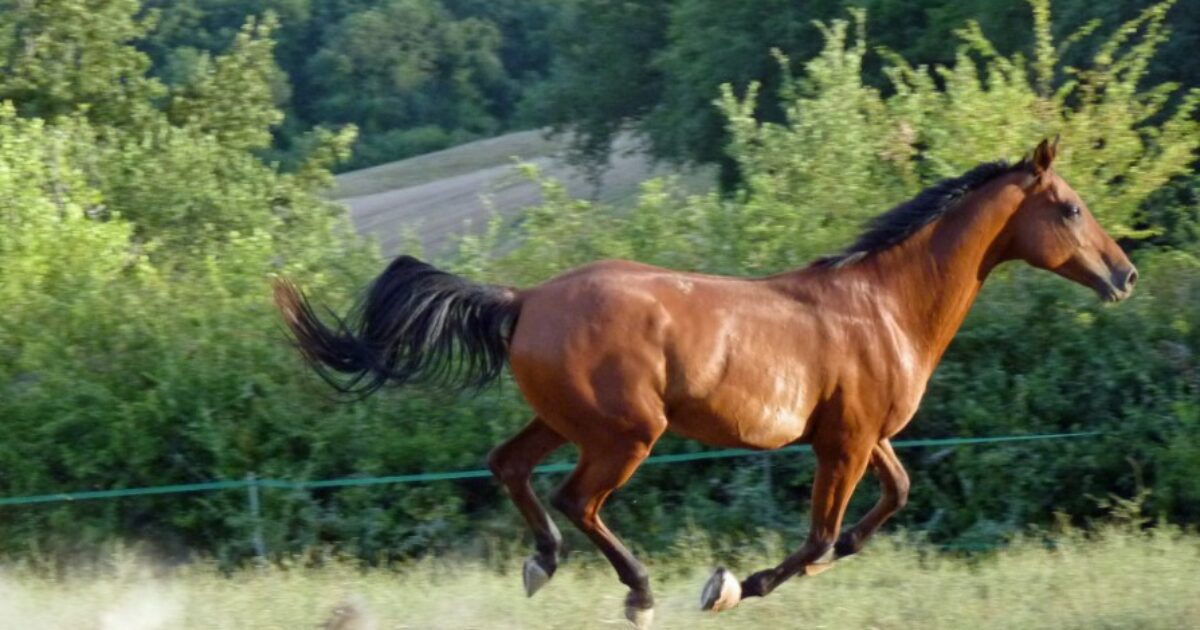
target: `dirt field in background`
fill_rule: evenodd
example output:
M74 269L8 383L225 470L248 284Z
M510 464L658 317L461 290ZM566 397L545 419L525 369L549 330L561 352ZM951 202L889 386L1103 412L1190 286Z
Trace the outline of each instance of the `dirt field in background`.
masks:
M426 253L442 252L452 243L455 235L485 227L489 216L485 197L496 213L510 218L523 208L542 201L537 185L517 173L516 161L534 163L545 175L564 182L572 195L617 203L633 200L641 182L656 176L679 175L691 191L710 188L713 176L709 169L681 170L668 164L653 164L630 134L621 135L598 188L585 171L566 163L566 138L547 139L541 131L524 131L466 144L435 153L339 175L332 197L347 206L357 230L378 239L384 256L395 256L410 237L419 238Z

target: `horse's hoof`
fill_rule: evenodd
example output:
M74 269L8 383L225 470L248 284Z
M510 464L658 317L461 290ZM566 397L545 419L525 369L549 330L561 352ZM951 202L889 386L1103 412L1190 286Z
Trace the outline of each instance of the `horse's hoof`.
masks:
M523 582L527 597L531 597L543 586L550 580L551 575L541 565L536 556L530 556L524 562L522 574Z
M627 604L626 609L626 617L635 629L640 630L647 630L651 627L654 615L654 608L638 608Z
M740 602L742 593L740 582L732 573L722 567L717 569L704 585L701 595L701 609L706 611L719 612L733 608Z

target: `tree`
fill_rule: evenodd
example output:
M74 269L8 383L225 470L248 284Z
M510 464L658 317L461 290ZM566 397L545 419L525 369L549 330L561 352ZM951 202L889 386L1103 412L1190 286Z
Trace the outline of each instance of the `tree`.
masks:
M487 135L499 128L497 105L505 99L494 99L508 90L508 79L498 55L500 35L494 24L475 18L454 20L441 5L430 0L391 0L383 5L349 15L332 30L321 49L313 57L308 67L317 91L314 109L317 118L334 123L353 123L359 126L367 140L388 132L432 127L446 134ZM402 145L391 158L404 157Z
M172 95L168 110L171 120L177 125L189 127L205 134L213 134L223 146L235 149L264 149L271 143L270 129L282 122L283 114L276 107L272 86L279 82L279 71L274 62L272 33L278 27L274 15L270 15L262 21L248 20L234 39L229 52L214 59L203 53L197 63L197 69Z
M652 61L666 41L670 1L635 2L607 2L603 0L579 0L568 5L552 28L551 37L556 51L548 83L535 89L526 97L536 117L554 125L560 131L569 130L577 134L574 148L578 158L594 162L606 162L611 141L622 128L645 117L661 97L663 78Z
M1033 56L1039 43L1031 38L1034 17L1025 4L990 0L898 2L891 0L830 0L812 3L753 0L731 4L707 0L681 0L637 4L582 1L563 11L555 29L556 57L548 83L529 92L529 98L540 99L543 117L561 131L572 131L580 155L603 164L613 136L624 128L638 131L656 157L686 162L721 163L723 188L731 191L740 177L724 149L730 139L711 97L718 85L729 83L739 91L752 82L761 85L752 115L760 122L783 122L786 103L779 90L783 75L769 53L773 48L792 58L806 58L816 53L822 37L811 21L828 19L849 6L865 7L874 17L866 29L872 41L917 65L955 63L959 39L954 35L969 19L979 24L993 51L1003 55ZM1103 37L1081 35L1067 43L1070 33L1099 31L1106 37L1119 20L1127 21L1152 4L1150 0L1095 2L1059 0L1060 18L1048 33L1064 43L1063 59L1070 65L1082 65L1094 55ZM1171 8L1169 22L1178 33L1165 41L1145 78L1156 82L1175 81L1193 85L1200 81L1200 67L1189 51L1200 34L1196 3ZM893 88L884 71L887 60L867 50L863 60L864 83L886 92ZM1059 87L1071 77L1056 74L1049 82Z
M139 124L148 113L153 99L164 95L162 84L146 75L151 61L129 43L144 36L154 24L154 14L138 19L138 0L51 0L35 2L4 0L0 5L0 49L8 51L0 65L0 99L15 102L22 115L54 118L86 110L91 120L107 124Z
M199 478L241 477L247 469L308 447L299 437L316 435L292 406L305 396L306 386L295 381L291 352L277 342L265 281L269 272L316 269L348 286L374 261L374 254L355 237L342 210L325 199L331 161L344 156L353 135L320 132L323 141L294 174L280 173L257 156L278 116L271 102L269 81L273 68L268 24L250 22L231 47L171 94L143 74L145 58L128 38L136 7L117 1L118 11L71 1L19 6L7 32L28 45L0 47L0 67L12 68L0 112L0 297L6 305L0 317L0 429L24 437L0 447L0 493L9 496L67 487L152 485ZM93 510L62 506L4 519L3 553L32 547L81 552L104 540L125 536L236 555L239 514L217 497L207 506L178 507L150 502ZM315 408L329 403L318 399L298 404Z

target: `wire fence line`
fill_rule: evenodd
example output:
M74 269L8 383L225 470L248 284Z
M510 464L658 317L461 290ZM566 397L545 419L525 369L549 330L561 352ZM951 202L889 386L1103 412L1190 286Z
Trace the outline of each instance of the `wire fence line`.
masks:
M258 477L252 473L243 479L119 489L80 491L0 498L0 506L14 506L154 495L179 494L240 489L249 490L251 510L257 513L259 489L309 490L316 489L391 484L404 484L491 477L491 472L485 468L453 471L427 472L401 475L369 477L350 477L323 480L295 481ZM1012 443L1081 438L1101 436L1101 431L964 438L920 439L893 441L893 447L898 449L939 446L955 446ZM796 445L770 451L739 449L710 450L653 456L646 459L642 465L658 465L752 456L768 456L778 454L811 452L809 445ZM538 466L533 470L537 474L565 472L574 469L575 463L558 463Z

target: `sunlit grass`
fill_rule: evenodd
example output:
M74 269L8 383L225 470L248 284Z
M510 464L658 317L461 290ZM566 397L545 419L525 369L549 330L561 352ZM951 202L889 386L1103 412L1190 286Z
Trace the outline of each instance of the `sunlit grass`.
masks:
M1064 535L1052 547L1037 541L1018 542L1001 552L969 558L923 551L897 537L878 539L863 553L816 577L793 580L765 599L749 601L732 611L713 616L697 611L699 589L711 568L706 551L692 549L680 556L660 556L649 561L657 597L656 628L997 628L1193 628L1200 617L1200 537L1161 529L1144 535L1110 530L1096 536ZM493 629L625 627L621 614L624 589L596 556L577 553L533 600L522 596L517 557L504 572L477 562L425 560L397 570L360 570L349 562L333 562L319 568L279 565L223 575L209 562L172 570L152 569L129 553L116 553L101 567L74 570L54 579L29 568L9 567L0 574L0 628L137 630L155 628L316 628L341 601L352 600L374 625L346 626L360 628L466 628ZM740 559L735 568L741 576L768 563L765 557Z

